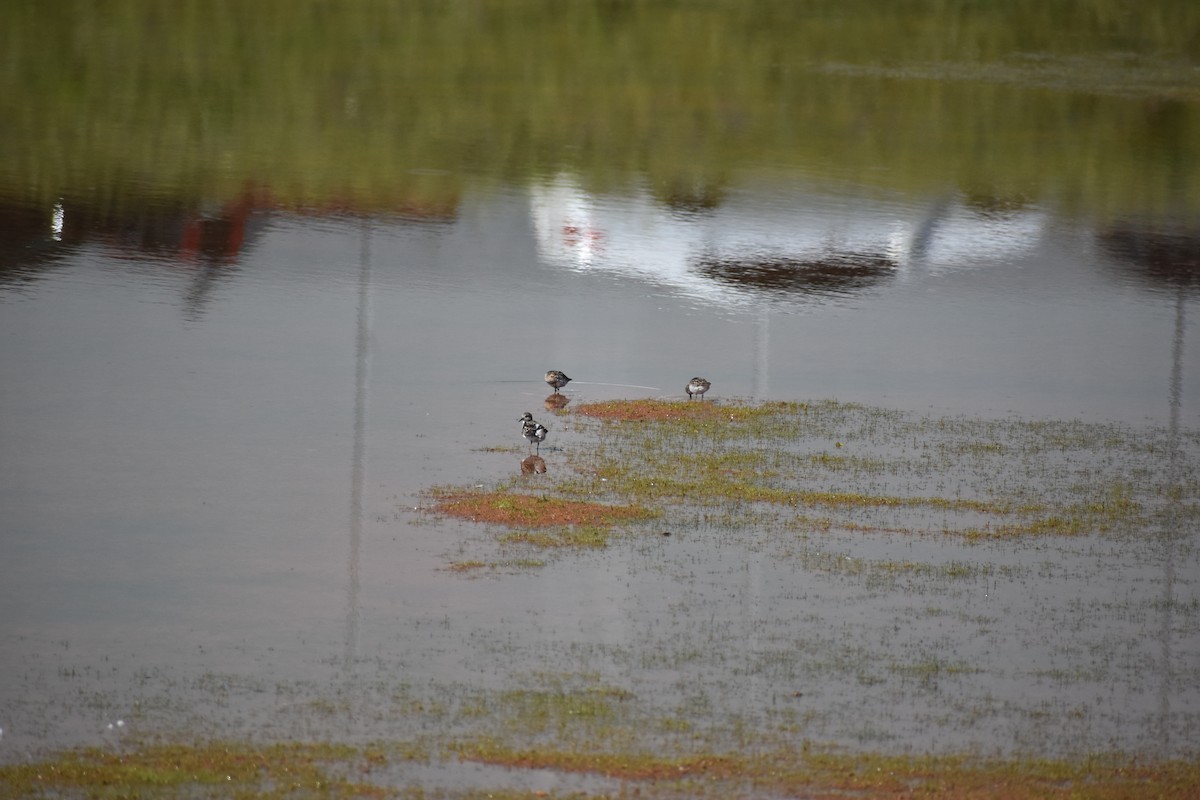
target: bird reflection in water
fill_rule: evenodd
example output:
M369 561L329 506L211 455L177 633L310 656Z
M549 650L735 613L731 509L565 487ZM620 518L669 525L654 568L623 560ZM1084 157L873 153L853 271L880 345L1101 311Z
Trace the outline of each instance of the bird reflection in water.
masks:
M544 406L547 411L554 411L561 410L571 401L566 395L559 393L553 393L544 399Z
M544 459L537 455L531 455L520 462L521 475L538 474L542 474L546 473L547 469Z

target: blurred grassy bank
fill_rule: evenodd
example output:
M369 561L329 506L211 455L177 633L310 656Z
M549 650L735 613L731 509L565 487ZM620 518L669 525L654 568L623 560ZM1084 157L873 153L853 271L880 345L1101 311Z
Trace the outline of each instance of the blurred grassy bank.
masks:
M189 205L223 204L253 188L282 206L444 212L455 207L464 188L494 181L520 184L566 169L595 190L644 180L664 202L716 203L727 186L792 171L919 195L958 190L991 197L1041 201L1085 214L1178 214L1200 210L1200 4L1187 0L1145 4L1128 0L983 0L754 2L712 1L448 2L233 0L115 0L111 2L9 3L0 12L0 130L6 147L0 174L0 198L45 205L62 196L115 209L148 196Z

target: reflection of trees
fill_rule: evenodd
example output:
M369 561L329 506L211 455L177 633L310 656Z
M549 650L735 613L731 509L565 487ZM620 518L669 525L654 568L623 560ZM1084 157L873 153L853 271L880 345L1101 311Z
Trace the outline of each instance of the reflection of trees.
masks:
M1018 194L1002 194L992 189L976 186L969 186L963 188L962 195L963 205L983 217L1001 217L1012 216L1028 210L1033 204L1029 197Z
M1024 188L1036 199L1044 186L1089 206L1162 198L1176 184L1159 169L1167 158L1178 170L1178 186L1200 186L1192 62L1158 55L1192 53L1200 4L1174 1L1169 12L1120 16L1121 67L1113 65L1114 19L1085 3L1044 2L889 4L866 0L776 0L754 3L618 2L353 3L329 15L319 3L278 0L221 4L176 0L170 25L130 3L105 14L81 14L73 4L31 3L0 28L6 58L0 77L10 184L44 199L78 186L110 186L114 175L150 182L165 195L200 187L207 197L234 197L245 181L271 186L290 208L337 197L376 213L407 203L423 209L455 209L468 174L520 180L570 169L597 191L644 176L671 208L706 209L718 200L724 176L735 176L746 166L810 169L907 192L923 192L967 181ZM1132 114L1129 97L1148 99L1142 117ZM1183 198L1194 208L1198 199L1193 188Z
M695 264L696 271L709 279L741 288L773 295L786 294L842 294L857 291L891 278L898 264L884 255L846 253L833 255L820 259L801 259L792 257L702 258Z
M710 212L718 208L726 197L727 186L724 181L716 182L697 177L690 179L681 175L666 179L665 183L655 189L654 194L657 200L672 211L695 214Z

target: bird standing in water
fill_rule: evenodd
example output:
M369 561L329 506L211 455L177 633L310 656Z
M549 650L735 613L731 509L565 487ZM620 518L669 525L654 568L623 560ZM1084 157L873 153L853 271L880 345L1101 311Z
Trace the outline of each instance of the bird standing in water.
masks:
M698 396L702 401L704 393L708 391L711 386L709 381L701 377L693 377L685 388L690 400L694 396Z
M540 443L544 441L548 433L548 429L540 423L536 422L533 418L531 412L527 412L518 420L522 422L522 435L530 445L536 444L540 454Z
M550 370L545 373L544 381L553 388L555 393L561 388L566 386L572 379L563 372L558 370Z

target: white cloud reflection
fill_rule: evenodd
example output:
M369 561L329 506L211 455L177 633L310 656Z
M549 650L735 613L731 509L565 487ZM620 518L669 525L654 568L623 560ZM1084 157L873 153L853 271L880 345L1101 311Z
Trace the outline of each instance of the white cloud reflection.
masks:
M1021 257L1036 247L1047 221L1045 212L1033 207L992 212L973 207L956 198L936 198L922 204L796 189L778 192L733 193L718 207L698 213L672 210L641 187L625 195L594 195L563 174L530 188L531 215L540 257L548 264L575 271L601 271L645 281L690 299L727 308L742 308L763 303L804 303L852 293L895 279L921 279Z

